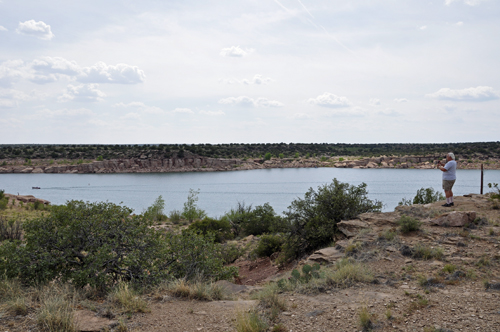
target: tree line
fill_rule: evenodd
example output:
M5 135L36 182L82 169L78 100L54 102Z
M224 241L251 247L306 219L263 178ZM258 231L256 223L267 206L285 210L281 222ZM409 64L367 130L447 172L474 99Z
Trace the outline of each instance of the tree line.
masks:
M322 143L240 143L218 144L157 144L131 145L123 144L119 145L93 144L54 145L44 144L6 144L0 145L0 159L12 159L16 158L33 159L103 160L127 158L169 158L195 155L203 157L218 158L262 158L266 156L285 158L316 157L355 156L365 157L416 155L432 155L441 154L452 151L463 158L500 158L500 142L441 143L430 144L422 143L380 143L374 144Z

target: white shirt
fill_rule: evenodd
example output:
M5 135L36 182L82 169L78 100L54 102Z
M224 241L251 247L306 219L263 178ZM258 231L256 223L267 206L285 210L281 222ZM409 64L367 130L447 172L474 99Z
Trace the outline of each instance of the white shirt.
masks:
M451 160L447 162L444 167L447 171L443 172L443 176L442 179L445 180L456 180L456 168L457 164L455 160Z

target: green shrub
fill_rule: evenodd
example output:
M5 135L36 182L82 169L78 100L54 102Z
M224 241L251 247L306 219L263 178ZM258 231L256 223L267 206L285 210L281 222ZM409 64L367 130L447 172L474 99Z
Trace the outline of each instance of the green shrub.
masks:
M224 262L224 264L230 264L234 262L244 254L245 250L234 243L226 243L222 245L221 252L222 258Z
M236 271L224 268L219 246L213 243L213 235L204 236L189 232L179 235L157 231L151 228L153 222L141 216L131 216L131 209L110 203L85 203L81 201L70 201L66 205L54 207L50 215L24 222L25 239L22 245L17 241L5 241L0 247L0 275L4 274L10 278L19 277L25 283L36 284L54 280L68 281L77 287L89 285L103 290L121 281L125 281L145 285L153 285L167 278L192 278L197 274L216 279L232 277Z
M178 224L180 222L181 218L181 212L178 210L172 210L169 214L169 220L174 224Z
M272 156L273 155L269 152L267 152L264 157L264 160L270 160Z
M184 204L183 210L182 213L182 217L190 222L191 222L197 219L203 219L206 215L205 211L199 208L198 207L196 203L198 201L199 189L198 191L191 189L190 188L187 200Z
M282 153L280 153L279 156L280 159L283 159L284 158L284 154Z
M98 161L103 161L104 159L102 155L99 156L95 159Z
M230 225L228 221L223 219L219 220L207 217L202 220L196 221L191 224L187 229L195 232L199 231L201 234L206 235L213 232L215 241L220 243L228 239L232 239L233 237Z
M119 306L123 312L127 313L131 313L142 312L140 313L150 312L147 303L141 298L137 292L126 283L122 282L115 286L111 293L108 295L108 299Z
M427 204L443 200L446 198L439 192L435 192L433 188L422 188L418 190L416 195L413 200L413 204Z
M406 215L402 215L398 221L398 224L402 233L408 233L410 232L419 230L422 224L419 220L412 217Z
M228 212L220 219L228 220L231 226L232 231L235 236L239 236L243 234L242 224L243 225L251 213L252 209L252 205L246 206L244 202L238 202L237 208L233 208Z
M328 245L332 241L332 237L337 231L337 223L343 220L349 220L354 218L361 213L368 212L380 211L382 202L369 200L367 196L366 184L363 183L358 186L352 186L347 183L340 182L334 178L332 183L318 187L317 192L312 188L306 193L304 199L299 198L293 201L288 211L285 212L285 217L289 226L288 237L284 244L285 255L285 259L297 257L310 252L320 247Z
M294 158L299 158L299 156L300 156L298 152L296 152L294 156Z
M166 220L166 216L164 214L164 210L165 202L161 195L154 201L154 202L152 206L148 207L143 213L144 217L150 219L154 222L158 222L161 221Z
M500 189L498 183L488 183L488 187L493 190L490 194L490 198L495 199L500 199Z
M0 216L0 242L6 240L21 240L22 233L21 222L18 221L14 219L11 219L7 220L7 218L3 217Z
M434 259L440 260L443 258L444 254L444 250L440 247L432 248L424 244L420 243L418 243L414 248L413 257L415 258L427 260Z
M260 206L256 206L251 212L246 214L246 218L243 218L241 224L243 234L248 235L260 235L271 231L271 227L275 224L275 219L278 218L275 213L274 209L268 203L264 203L266 204Z
M258 244L254 252L259 257L270 257L273 253L280 252L283 244L284 240L283 236L278 234L268 234L266 235L262 235Z

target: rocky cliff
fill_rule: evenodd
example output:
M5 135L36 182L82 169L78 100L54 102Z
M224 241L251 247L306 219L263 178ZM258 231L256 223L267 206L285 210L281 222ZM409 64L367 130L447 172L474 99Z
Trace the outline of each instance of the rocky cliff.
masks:
M182 158L156 158L152 156L143 155L139 158L116 159L77 164L67 161L50 162L46 160L31 160L28 165L21 160L14 160L4 161L0 169L0 173L137 173L192 172L244 170L274 168L301 168L324 167L349 168L411 168L428 169L435 168L438 158L433 156L387 157L359 158L350 158L346 161L341 158L333 158L323 161L313 158L308 159L304 158L274 158L270 160L254 159L231 159L211 158L192 155L188 155ZM479 162L467 161L459 161L459 168L466 169L480 168ZM485 162L485 169L500 169L500 163L497 159Z

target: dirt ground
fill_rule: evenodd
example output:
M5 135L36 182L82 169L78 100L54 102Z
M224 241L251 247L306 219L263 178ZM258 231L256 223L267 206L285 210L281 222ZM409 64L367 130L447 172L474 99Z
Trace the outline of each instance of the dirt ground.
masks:
M326 287L310 294L286 292L279 295L286 301L286 310L280 313L269 329L279 323L287 331L360 331L359 314L361 308L366 307L371 317L373 331L482 331L491 332L500 330L500 210L484 196L475 195L471 197L457 197L453 208L444 208L440 206L443 202L407 209L408 214L418 217L423 223L421 230L404 235L399 233L392 241L382 240L379 234L388 229L396 229L396 225L389 223L381 228L376 225L368 231L361 232L348 241L361 243L361 248L350 254L351 258L367 265L375 280L368 284L359 283L347 288ZM268 259L235 263L240 267L241 285L231 290L233 300L205 302L176 299L167 295L160 300L149 298L150 313L133 314L125 318L128 331L235 331L237 311L244 312L251 308L258 307L258 301L251 301L251 294L259 289L247 285L263 285L277 275L284 274ZM432 226L429 222L430 218L446 211L477 211L479 223L469 228ZM0 331L36 331L33 314L26 316L0 316ZM413 247L418 244L443 249L443 259L422 260L404 255L403 246ZM455 268L451 273L450 265Z

